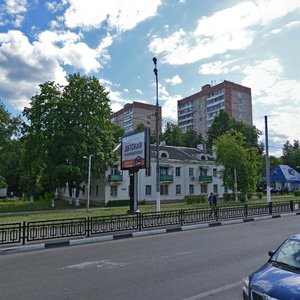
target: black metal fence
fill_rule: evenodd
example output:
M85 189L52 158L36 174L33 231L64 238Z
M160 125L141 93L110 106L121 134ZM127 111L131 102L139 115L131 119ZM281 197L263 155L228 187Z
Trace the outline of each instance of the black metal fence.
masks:
M74 237L89 237L95 235L125 231L141 231L144 229L148 229L167 226L182 226L186 224L192 224L204 222L233 219L248 218L256 216L261 216L298 211L300 211L300 200L288 201L272 202L269 204L248 204L232 206L220 206L213 212L208 208L200 208L186 209L145 213L140 213L133 215L116 215L56 220L48 221L37 221L18 223L4 224L0 224L0 245L19 244L26 244L32 242L43 240L58 239Z

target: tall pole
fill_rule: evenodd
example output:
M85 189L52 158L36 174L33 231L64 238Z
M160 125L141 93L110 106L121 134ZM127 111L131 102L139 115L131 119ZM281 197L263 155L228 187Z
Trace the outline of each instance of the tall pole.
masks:
M89 211L90 197L90 193L91 177L91 161L92 155L90 154L88 158L88 182L87 193L88 191L87 200L86 210L87 212Z
M265 138L266 156L266 182L267 188L266 186L267 192L267 203L270 203L271 201L271 196L270 179L270 165L269 154L268 137L268 125L267 116L265 116Z
M153 62L155 67L153 71L154 71L155 76L156 80L156 211L160 213L160 174L159 155L159 133L160 135L159 126L159 114L158 95L158 78L157 61L156 57L153 57Z

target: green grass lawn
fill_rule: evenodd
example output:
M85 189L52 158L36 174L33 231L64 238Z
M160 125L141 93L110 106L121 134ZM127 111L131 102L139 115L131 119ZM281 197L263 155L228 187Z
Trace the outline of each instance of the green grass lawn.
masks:
M126 214L129 208L128 206L124 207L91 207L88 213L83 204L79 207L70 206L67 201L55 201L55 208L51 208L51 201L45 200L34 201L33 203L23 200L8 200L0 202L0 224L28 221L49 220L76 218L113 215L118 214ZM202 207L207 208L209 203L199 203L187 204L183 202L178 203L166 204L161 203L161 211L196 208ZM272 196L272 201L277 201L300 200L300 197L296 197L293 195L286 195L282 196ZM149 212L156 212L156 204L152 205L140 205L139 209L142 213ZM243 203L228 202L224 203L224 201L220 199L217 205L243 205ZM266 203L266 199L264 196L261 201L257 200L252 200L248 203ZM10 208L8 211L8 204Z

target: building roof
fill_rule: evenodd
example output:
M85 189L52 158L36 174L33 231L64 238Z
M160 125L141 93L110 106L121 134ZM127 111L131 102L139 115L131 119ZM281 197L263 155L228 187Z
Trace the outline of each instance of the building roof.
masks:
M162 153L166 153L166 158L185 161L186 160L208 161L214 161L214 159L211 155L207 154L200 150L196 148L183 147L160 145L159 147L160 155L162 155ZM155 158L156 156L156 145L151 145L151 158Z
M279 165L274 168L270 170L270 180L273 181L282 181L286 182L287 181L292 182L299 181L300 183L300 173L295 170L289 166L287 165Z

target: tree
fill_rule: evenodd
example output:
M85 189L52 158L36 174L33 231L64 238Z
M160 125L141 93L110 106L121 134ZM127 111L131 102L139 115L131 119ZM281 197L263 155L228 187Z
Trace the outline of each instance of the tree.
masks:
M0 162L0 174L4 179L8 187L9 191L15 194L19 194L19 181L20 177L19 168L19 159L20 149L18 139L20 126L20 117L14 117L5 109L4 105L0 100Z
M259 183L258 169L259 163L257 151L256 147L248 148L245 147L245 137L241 133L234 130L229 130L214 141L214 145L216 148L217 162L223 166L222 174L224 185L233 190L240 190L243 194L247 195L247 193L255 191L258 181Z
M263 146L258 144L258 140L261 133L255 126L246 123L240 120L235 119L230 117L226 111L222 110L217 114L219 115L215 117L213 122L211 126L208 130L208 149L211 149L214 140L229 130L232 129L242 133L245 138L245 147L249 148L256 147L260 156L263 152Z
M297 168L297 166L300 166L300 151L299 142L298 140L294 140L294 142L292 145L289 140L283 145L282 153L283 152L282 158L283 164L286 164L294 168Z
M162 134L161 141L165 141L167 145L178 146L183 146L183 135L182 130L178 127L180 126L171 123L167 123L165 132Z
M43 172L43 176L46 180L50 192L54 193L56 188L64 183L68 182L70 187L76 188L76 197L78 197L80 188L80 183L87 179L87 164L84 158L86 156L93 155L92 172L96 175L104 171L107 167L116 158L114 153L116 134L115 129L117 128L110 122L111 110L109 104L108 94L95 77L82 76L78 74L74 74L67 77L67 85L63 87L58 85L53 82L47 82L40 85L41 92L31 98L31 108L24 109L24 115L30 123L25 126L25 131L36 142L35 138L38 138L41 146L41 150L37 158L41 159L45 165Z
M183 143L183 144L185 147L189 147L196 148L197 146L198 145L203 143L203 139L201 135L202 134L198 134L192 129L188 129L186 133L183 133L183 139L182 137Z

